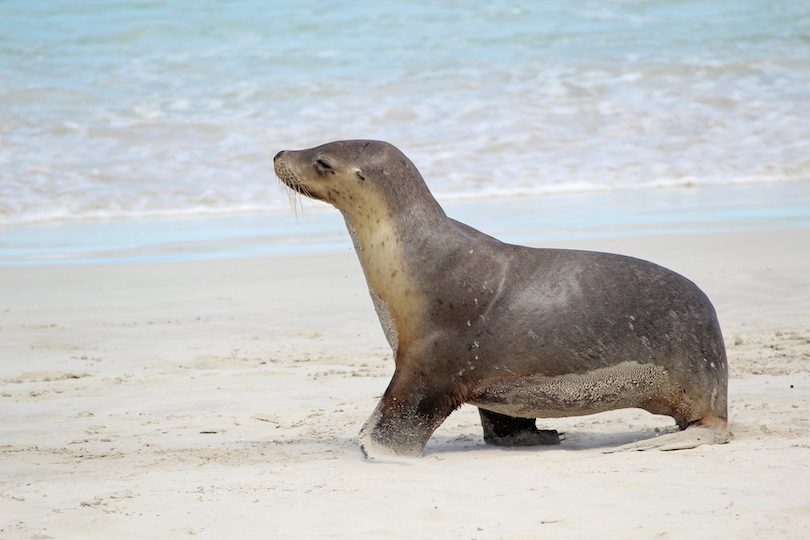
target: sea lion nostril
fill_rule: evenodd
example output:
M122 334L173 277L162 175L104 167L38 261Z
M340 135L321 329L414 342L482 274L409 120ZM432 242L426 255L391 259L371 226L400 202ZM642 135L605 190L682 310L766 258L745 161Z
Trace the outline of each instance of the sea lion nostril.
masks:
M285 154L285 151L282 150L277 153L274 158L274 161L278 159L284 154Z

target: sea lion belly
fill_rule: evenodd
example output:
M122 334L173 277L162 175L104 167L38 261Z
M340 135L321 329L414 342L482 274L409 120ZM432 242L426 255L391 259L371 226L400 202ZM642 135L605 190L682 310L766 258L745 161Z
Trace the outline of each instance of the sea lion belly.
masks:
M571 373L552 377L531 375L520 377L506 377L486 386L484 390L467 401L471 404L502 414L522 418L546 418L576 416L598 413L621 408L642 407L669 385L666 369L661 366L652 364L640 364L628 361L612 366L598 369L582 374Z

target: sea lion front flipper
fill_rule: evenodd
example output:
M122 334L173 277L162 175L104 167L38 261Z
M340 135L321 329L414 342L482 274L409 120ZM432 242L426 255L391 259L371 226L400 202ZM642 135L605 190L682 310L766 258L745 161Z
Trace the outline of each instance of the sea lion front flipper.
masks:
M425 445L432 434L458 405L451 392L427 384L428 381L435 380L423 372L397 369L385 393L372 414L362 428L358 438L364 455L371 458L392 455L408 457L417 457L421 455Z

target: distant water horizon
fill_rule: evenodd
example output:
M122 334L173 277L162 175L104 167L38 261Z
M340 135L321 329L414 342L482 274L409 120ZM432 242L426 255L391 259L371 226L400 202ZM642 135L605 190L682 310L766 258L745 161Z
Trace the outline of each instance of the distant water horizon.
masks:
M626 193L664 188L714 188L807 182L810 172L810 4L775 0L699 1L562 0L550 2L465 2L459 1L330 3L241 0L234 2L176 0L149 2L6 0L0 6L0 227L129 219L160 219L274 212L288 207L272 169L272 157L278 150L303 148L342 138L384 139L404 150L441 201L484 201L499 198Z

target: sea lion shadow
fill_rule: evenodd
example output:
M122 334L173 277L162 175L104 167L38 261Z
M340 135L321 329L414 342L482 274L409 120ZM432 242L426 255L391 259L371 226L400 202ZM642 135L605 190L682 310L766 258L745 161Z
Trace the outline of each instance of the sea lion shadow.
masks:
M443 435L434 435L424 450L423 456L442 455L474 451L536 453L540 452L601 450L605 452L619 451L622 447L635 443L652 440L661 435L679 432L677 425L670 428L654 428L611 433L605 432L569 431L561 435L561 443L556 445L514 446L501 446L487 445L483 440L482 436L470 434L458 436Z
M604 453L610 453L621 450L624 446L646 441L650 441L661 435L678 432L678 427L643 429L611 433L605 432L571 431L561 434L561 443L556 445L514 446L496 446L486 444L480 434L444 435L434 433L423 452L422 457L436 456L436 457L475 452L540 453L556 451L577 451L600 450ZM347 457L362 456L357 437L341 436L325 438L300 438L282 441L242 441L248 445L271 446L296 446L303 449L309 448L308 453L327 452L336 455L343 455ZM371 461L380 462L409 463L413 458L400 458L393 456L377 456Z

